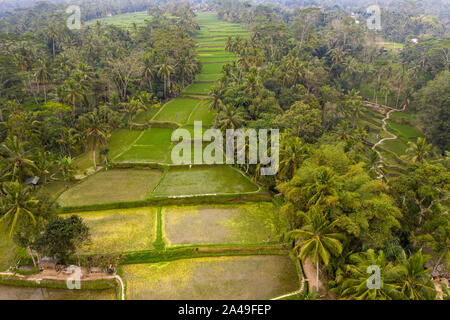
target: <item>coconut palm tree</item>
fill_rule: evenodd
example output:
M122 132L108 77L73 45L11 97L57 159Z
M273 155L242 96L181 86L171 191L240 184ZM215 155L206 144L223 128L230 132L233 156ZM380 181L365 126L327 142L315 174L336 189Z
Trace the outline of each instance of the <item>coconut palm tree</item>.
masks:
M143 75L146 80L147 78L147 81L149 85L150 90L152 90L152 84L154 72L154 68L155 68L153 61L153 57L151 54L147 54L143 59Z
M309 210L308 214L302 214L307 222L302 228L290 231L286 237L295 239L297 244L294 249L298 253L298 257L304 262L309 257L316 266L316 277L317 291L319 291L319 264L322 263L326 266L328 265L332 256L338 257L342 253L343 247L342 242L345 238L344 234L335 232L335 225L337 224L338 220L331 222L325 217L319 206L314 206Z
M365 252L361 252L353 254L349 257L350 263L345 266L345 271L346 275L342 283L338 284L341 297L359 300L384 300L401 299L401 292L399 291L399 287L396 283L397 277L394 271L394 264L386 260L384 253L380 250L377 254L373 249L370 249ZM380 273L380 287L369 287L368 282L370 275L367 270L370 270L370 266L378 266Z
M38 59L37 66L35 70L34 76L35 76L38 82L38 83L42 84L44 93L44 100L46 103L47 99L47 84L50 78L50 73L49 66L47 61L43 59Z
M164 82L164 98L167 99L167 91L171 89L171 74L175 73L174 67L166 62L163 63L157 66L158 70L157 74L159 78L162 78Z
M16 181L7 184L5 188L6 194L2 200L3 206L1 214L0 223L5 222L9 228L9 237L11 238L18 224L19 224L28 216L33 224L36 225L36 219L32 209L39 201L31 197L31 190L29 187L25 187L20 183Z
M413 300L433 300L436 296L436 291L433 283L431 279L432 268L424 268L430 258L422 253L421 249L408 257L404 251L401 252L398 258L398 264L394 270L398 277L397 283L399 284L400 290L406 299Z
M307 146L303 143L299 137L289 136L285 134L281 135L280 161L280 168L278 176L281 180L285 178L290 179L294 176L296 169L300 166L304 159L308 151Z
M52 42L52 53L54 59L56 54L55 48L55 44L56 40L60 35L61 26L56 24L51 24L53 25L48 26L45 31L45 39Z
M210 96L209 100L210 104L210 110L216 110L216 111L220 110L224 96L224 88L221 86L215 86L209 91L208 95Z
M143 103L142 103L140 99L131 98L129 102L123 103L125 114L126 112L129 127L131 128L133 123L133 119L140 113L148 111L149 106Z
M313 171L313 181L306 183L304 187L309 198L308 206L313 206L322 202L320 200L333 199L337 197L336 183L335 179L335 175L332 169L328 167L319 167Z
M216 120L217 128L218 126L221 130L232 129L237 129L241 127L243 123L243 112L238 109L235 108L231 105L224 105L221 110L217 115Z
M20 142L16 135L12 137L7 137L4 143L0 144L0 154L2 157L1 161L4 165L4 172L6 172L6 175L11 178L10 181L21 180L27 175L33 175L38 170L33 160L33 151L28 146L28 142Z
M416 142L417 143L409 142L408 143L409 148L406 151L409 155L412 162L419 162L421 165L425 161L432 147L431 145L426 143L426 138L419 137Z
M96 155L96 151L98 147L106 145L108 139L108 135L103 123L101 121L97 110L86 114L82 117L82 121L85 127L84 134L86 147L93 151L93 160L94 170L97 170Z

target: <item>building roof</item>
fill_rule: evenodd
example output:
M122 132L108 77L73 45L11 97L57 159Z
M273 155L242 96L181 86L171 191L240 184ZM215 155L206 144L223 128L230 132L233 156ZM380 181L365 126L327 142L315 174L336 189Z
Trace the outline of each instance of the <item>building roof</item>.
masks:
M27 185L34 184L32 185L37 185L39 180L40 180L40 177L36 176L32 177L30 177L26 179L24 183Z

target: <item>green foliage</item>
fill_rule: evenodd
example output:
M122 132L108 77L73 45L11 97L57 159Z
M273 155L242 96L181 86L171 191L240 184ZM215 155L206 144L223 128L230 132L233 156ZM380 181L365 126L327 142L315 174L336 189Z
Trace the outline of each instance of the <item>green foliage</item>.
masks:
M72 216L67 218L55 217L51 220L49 222L43 234L40 235L35 241L32 246L33 248L44 256L56 257L59 260L66 261L68 257L76 251L78 247L89 239L89 230L81 218L73 214Z
M373 179L364 171L362 163L353 163L344 152L342 144L335 146L323 145L312 154L310 158L306 159L291 181L283 183L278 186L286 198L287 204L283 207L283 211L287 216L294 228L304 225L303 215L310 216L313 209L324 212L327 217L333 221L336 227L354 239L358 240L362 245L376 248L382 246L392 235L393 229L401 227L398 220L401 216L399 209L395 207L393 199L387 194L388 188L384 183Z

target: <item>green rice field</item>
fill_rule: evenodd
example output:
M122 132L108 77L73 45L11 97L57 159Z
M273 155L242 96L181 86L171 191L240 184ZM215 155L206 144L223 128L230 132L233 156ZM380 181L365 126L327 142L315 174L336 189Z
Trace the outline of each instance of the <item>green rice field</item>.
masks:
M244 256L240 257L223 257L188 259L157 263L126 265L122 267L127 286L127 295L129 299L138 300L146 299L159 300L163 299L168 300L187 299L191 300L202 299L269 299L290 292L298 290L299 284L298 278L294 264L287 256Z
M228 166L224 165L222 166L180 168L172 167L169 171L163 178L153 193L154 196L177 196L190 195L213 194L228 194L239 193L256 192L259 188L238 171Z
M142 200L145 199L149 191L154 187L161 177L161 171L155 170L120 169L116 169L98 172L94 174L62 193L58 200L60 206L76 206L93 204L118 202Z

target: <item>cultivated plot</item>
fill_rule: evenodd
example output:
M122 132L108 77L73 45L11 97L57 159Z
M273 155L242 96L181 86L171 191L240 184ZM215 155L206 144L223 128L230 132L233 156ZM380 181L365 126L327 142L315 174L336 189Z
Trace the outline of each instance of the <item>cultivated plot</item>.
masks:
M171 163L170 156L170 151L172 147L171 136L174 129L170 128L152 128L141 132L139 139L127 150L114 159L115 162L128 163Z
M122 202L131 201L144 200L148 194L160 179L162 173L158 170L119 169L102 171L90 176L80 183L67 190L59 197L58 201L61 206L76 206L105 203Z
M178 245L199 244L261 244L279 240L280 235L284 230L284 220L280 218L279 214L273 204L268 202L256 203L238 205L188 206L174 206L163 208L163 213L165 241L172 246Z
M126 265L122 267L127 286L127 298L139 300L145 299L166 300L186 299L193 300L200 299L269 299L290 292L298 290L299 286L298 278L294 264L288 256L244 256L242 257L222 257L189 259L149 264Z
M108 145L109 153L109 157L112 159L117 156L131 146L136 140L140 135L143 132L139 130L118 129L114 131L109 139Z
M214 83L212 82L202 83L204 82L195 82L184 89L183 92L188 94L190 93L207 94L211 89L214 85ZM199 103L195 104L198 105L198 104Z
M184 168L179 168L175 167L170 169L165 175L155 190L152 195L157 196L183 196L209 194L230 194L256 192L259 188L246 177L236 170L228 166L225 165L221 166L200 167Z
M162 109L152 120L156 121L171 122L181 124L185 124L190 114L201 101L197 100L199 99L183 98L179 97L173 100L172 100L163 106Z
M89 227L91 236L91 240L89 244L83 246L79 252L95 254L116 253L127 251L132 251L152 249L152 243L154 242L156 233L156 215L157 209L153 207L146 207L142 208L122 209L95 211L76 213L86 222Z
M220 74L222 70L222 68L224 64L222 63L212 63L210 64L204 64L203 63L201 72L204 74Z
M189 125L193 125L195 120L196 121L202 121L202 125L205 126L210 126L212 123L215 117L216 113L214 110L210 110L210 107L208 101L203 101L202 103L197 106L191 115L189 119L187 124Z
M0 300L116 300L116 289L94 290L75 290L51 288L28 287L6 286L0 285Z

